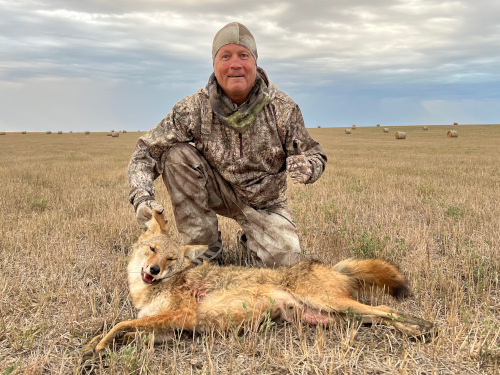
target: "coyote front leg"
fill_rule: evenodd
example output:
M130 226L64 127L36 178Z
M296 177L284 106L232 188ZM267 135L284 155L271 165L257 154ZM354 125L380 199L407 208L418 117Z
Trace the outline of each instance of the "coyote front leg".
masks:
M127 332L140 331L144 331L148 332L177 329L185 329L192 330L196 326L197 320L196 312L192 309L183 309L179 310L168 311L152 316L121 322L115 325L97 344L94 349L93 347L100 336L94 338L87 346L83 357L102 352L114 339L120 337Z

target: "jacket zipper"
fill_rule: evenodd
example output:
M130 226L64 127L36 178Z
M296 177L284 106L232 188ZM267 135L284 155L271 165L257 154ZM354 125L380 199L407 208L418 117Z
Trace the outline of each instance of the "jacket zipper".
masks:
M240 151L240 158L243 158L243 148L242 133L239 133L239 137Z

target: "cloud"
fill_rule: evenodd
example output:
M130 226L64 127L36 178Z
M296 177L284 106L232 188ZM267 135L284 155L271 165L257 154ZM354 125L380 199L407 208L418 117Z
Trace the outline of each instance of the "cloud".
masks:
M162 113L180 99L205 84L211 71L211 44L214 33L226 23L236 20L246 24L256 36L259 53L259 64L267 70L272 80L298 101L310 122L322 121L328 117L348 118L356 113L356 106L340 106L337 114L332 114L326 98L334 97L339 102L364 102L372 114L402 121L404 113L393 115L384 103L400 96L408 98L407 111L422 120L439 115L439 111L429 109L447 103L461 103L474 117L491 119L498 118L499 110L491 110L489 104L499 99L500 31L496 17L500 12L500 3L483 0L474 1L384 0L372 2L358 0L318 1L275 1L238 3L219 0L66 1L0 0L0 46L2 50L0 65L0 95L25 101L30 99L39 112L38 121L53 122L55 116L48 98L65 103L76 118L86 118L89 106L104 118L121 117L110 112L114 106L104 106L113 96L124 107L130 107L128 100L144 104L137 107L137 112L153 109L146 103L162 103L153 113ZM0 123L17 124L18 112L0 102ZM135 128L136 121L122 120ZM96 99L85 99L86 94ZM326 106L318 108L317 102Z

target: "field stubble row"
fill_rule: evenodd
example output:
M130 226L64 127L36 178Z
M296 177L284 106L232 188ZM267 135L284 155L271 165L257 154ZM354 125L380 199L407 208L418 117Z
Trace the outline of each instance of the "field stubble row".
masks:
M403 127L408 139L398 140L376 128L358 128L349 135L336 128L310 129L311 135L321 143L329 158L325 174L316 184L309 186L289 185L289 196L305 255L330 263L349 257L383 257L398 265L408 277L414 296L399 303L381 295L359 296L373 304L386 304L436 322L441 335L429 344L409 340L388 327L359 327L351 323L328 330L310 327L275 327L243 335L182 335L172 343L155 348L143 339L117 350L95 369L97 373L138 373L142 370L184 373L364 373L387 373L486 374L498 371L500 351L499 233L500 159L500 126L458 126L460 137L451 139L443 136L450 127L431 127L425 132L419 127ZM0 371L7 373L69 373L78 367L79 348L93 335L117 321L133 317L134 311L128 298L125 272L128 250L139 234L132 208L127 201L128 188L124 172L138 135L130 132L112 140L104 133L74 134L51 135L40 134L13 134L0 138L0 197L2 233L0 240L0 310ZM221 217L220 224L228 262L237 262L236 223ZM157 183L157 197L164 204L171 223L173 219L168 197L163 185ZM171 236L178 236L172 224Z

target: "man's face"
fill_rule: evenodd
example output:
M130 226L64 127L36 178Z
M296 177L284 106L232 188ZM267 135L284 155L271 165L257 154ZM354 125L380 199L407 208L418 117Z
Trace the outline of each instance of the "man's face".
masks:
M228 44L221 47L217 53L214 62L214 73L219 84L228 98L238 105L240 105L245 102L254 84L256 77L256 62L249 50L244 47L234 44Z

